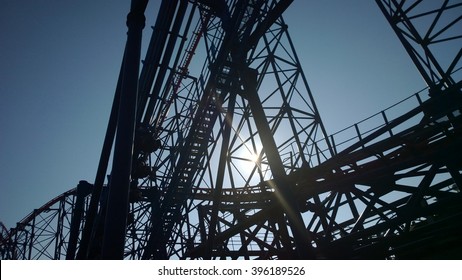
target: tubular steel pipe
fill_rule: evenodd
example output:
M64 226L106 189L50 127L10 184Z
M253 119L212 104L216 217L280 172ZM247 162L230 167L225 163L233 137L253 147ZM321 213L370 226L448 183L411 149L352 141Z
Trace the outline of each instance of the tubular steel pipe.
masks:
M311 246L309 242L308 233L305 227L300 211L297 206L295 194L289 189L283 164L262 106L257 91L257 71L253 69L244 67L241 71L241 77L243 81L244 89L247 100L254 117L255 123L263 145L272 174L276 183L272 186L275 190L275 194L287 217L291 229L294 236L297 258L302 259L310 259L315 257Z
M181 1L177 11L174 15L174 22L171 31L169 31L170 35L166 43L165 50L162 57L162 61L158 70L157 76L153 87L151 92L153 96L160 96L161 89L164 82L165 78L172 55L175 48L176 43L179 36L181 26L185 17L186 11L188 4L186 1ZM152 100L147 106L146 115L144 119L144 123L147 124L151 121L154 104L156 100ZM173 21L173 15L171 19Z
M69 260L74 259L77 246L77 242L79 230L84 210L85 197L91 193L92 189L92 185L85 181L80 181L77 187L76 192L77 196L72 217L71 220L71 224L69 236L69 241L68 248L66 254L66 259Z
M127 17L127 25L128 29L125 55L123 69L123 77L115 143L113 164L109 186L109 192L107 209L105 222L101 257L104 259L123 259L124 252L125 238L129 200L129 192L131 176L131 169L133 154L133 146L135 129L139 70L140 64L142 31L145 25L145 18L144 13L148 0L132 0L130 12Z
M158 75L159 66L169 33L170 27L173 20L175 11L179 0L163 0L160 5L158 15L153 29L153 33L150 40L146 54L146 55L140 76L139 101L140 106L144 106L142 111L141 109L137 112L137 120L141 121L144 113L146 117L142 122L146 124L148 123L154 107L151 103L156 102L157 98L148 102L150 92L154 82L155 77Z
M123 73L123 68L124 62L122 62L112 106L109 120L98 166L93 189L83 231L78 252L77 251L76 259L87 259L89 248L95 228L95 222L97 214L104 182L106 175L117 126L117 122L120 99L120 95ZM74 258L71 253L68 258ZM73 242L71 238L69 242Z

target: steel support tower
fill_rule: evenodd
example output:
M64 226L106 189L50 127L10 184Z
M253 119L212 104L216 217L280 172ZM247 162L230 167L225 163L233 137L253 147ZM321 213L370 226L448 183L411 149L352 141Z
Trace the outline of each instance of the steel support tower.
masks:
M332 135L327 135L282 15L293 0L168 0L162 1L140 72L141 38L147 1L134 0L127 18L128 37L118 84L95 183L80 182L76 188L57 197L33 212L10 230L2 228L1 259L379 259L462 258L462 174L461 87L462 5L461 1L406 0L376 0L377 4L427 84L428 88L365 120ZM108 168L113 150L112 170Z

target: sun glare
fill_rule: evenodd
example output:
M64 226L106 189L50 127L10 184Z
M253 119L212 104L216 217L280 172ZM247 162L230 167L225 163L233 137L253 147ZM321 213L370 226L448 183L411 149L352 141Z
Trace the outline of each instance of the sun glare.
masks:
M251 153L249 157L249 158L252 163L257 164L259 163L259 154L255 153Z

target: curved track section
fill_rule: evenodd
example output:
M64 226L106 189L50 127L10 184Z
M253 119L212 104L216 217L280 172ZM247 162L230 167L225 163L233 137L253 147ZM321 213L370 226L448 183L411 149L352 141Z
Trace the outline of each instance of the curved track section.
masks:
M74 188L54 198L39 208L33 211L23 219L17 223L16 227L7 232L5 239L2 238L2 259L65 259L67 250L72 217L75 209L78 195L78 189ZM85 191L87 197L90 190Z
M331 159L313 168L298 169L287 176L297 196L318 258L375 258L456 257L461 245L458 238L461 230L462 198L459 187L461 183L462 161L457 155L458 148L462 142L462 119L458 112L462 107L462 99L452 96L450 111L456 115L452 120L436 117L433 109L442 103L434 104L435 100L426 100L406 114L374 129L356 135L357 139ZM80 195L75 188L56 197L26 217L9 232L2 230L2 259L65 259L73 215L79 195L84 201L83 209L87 209L90 189L81 190ZM254 234L255 230L264 227L275 210L278 198L272 186L272 179L252 186L223 190L221 194L220 217L218 223L224 230L218 233L216 239L226 250L228 257L237 257L238 251L249 246L259 246L258 250L246 252L251 256L264 259L272 256L284 257L282 252L263 244L258 236ZM125 254L126 259L141 259L143 250L139 247L147 239L147 232L142 230L152 215L152 203L146 199L131 202ZM197 188L190 202L209 203L216 199L216 193L207 188ZM183 258L200 258L205 246L199 240ZM208 209L203 205L204 221L197 220L194 225L200 230L210 219ZM417 94L395 106L403 106L403 102L419 103L421 99ZM240 213L241 219L233 225L226 221ZM428 241L438 238L439 247ZM148 192L145 188L143 196L148 197ZM249 243L241 242L247 238ZM351 127L358 127L362 122Z

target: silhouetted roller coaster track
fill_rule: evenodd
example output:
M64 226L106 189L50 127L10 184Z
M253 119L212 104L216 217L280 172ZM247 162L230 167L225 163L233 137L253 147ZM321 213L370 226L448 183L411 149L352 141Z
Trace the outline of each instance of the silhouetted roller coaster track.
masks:
M462 258L462 204L461 109L462 3L455 1L419 1L375 0L427 84L427 88L380 112L333 135L326 133L282 16L292 0L162 1L140 74L126 69L137 69L138 36L143 28L142 20L147 1L134 0L127 22L129 30L126 51L95 183L80 182L77 187L58 196L31 213L9 231L2 224L1 259L250 259L415 259ZM138 94L131 98L127 86L134 84ZM109 159L114 146L113 171L108 170ZM133 119L120 118L133 108ZM450 59L440 60L441 50Z

